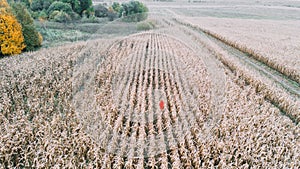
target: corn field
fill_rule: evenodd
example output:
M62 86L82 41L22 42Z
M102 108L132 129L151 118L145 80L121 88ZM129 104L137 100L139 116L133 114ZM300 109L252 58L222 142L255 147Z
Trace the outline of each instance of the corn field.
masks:
M100 145L106 149L112 156L106 158L104 162L109 166L112 162L116 167L129 167L134 164L138 168L145 166L159 166L162 168L168 168L170 162L179 165L182 161L186 167L197 166L197 161L192 158L195 154L188 154L189 151L197 148L192 138L197 136L194 129L203 125L209 111L209 104L210 96L206 92L209 88L209 81L205 70L200 59L188 51L186 46L163 35L155 34L141 34L119 42L110 48L108 55L112 55L109 60L101 66L100 73L97 77L97 85L105 89L97 91L97 97L100 110L104 110L100 116L103 122L99 123L98 119L88 118L96 121L87 121L86 124L89 128L97 129L92 131L93 135L99 136ZM159 109L159 103L162 99L165 103L164 109ZM177 45L176 49L169 48ZM110 79L111 83L107 83L107 79Z
M233 74L229 70L225 71L226 80L224 84L225 109L215 116L212 93L214 84L213 76L209 73L204 60L182 41L171 36L159 33L141 33L113 41L97 40L58 47L25 54L11 58L5 58L0 61L1 78L0 89L0 168L209 168L213 167L226 168L300 168L300 146L299 125L295 125L288 117L282 115L279 109L265 99L263 94L257 93L256 88ZM212 56L214 54L203 52L202 55Z

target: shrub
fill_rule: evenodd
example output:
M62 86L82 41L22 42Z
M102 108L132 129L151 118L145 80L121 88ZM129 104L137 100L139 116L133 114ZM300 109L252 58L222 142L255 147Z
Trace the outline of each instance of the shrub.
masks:
M2 55L6 55L19 54L26 46L24 43L24 38L22 32L22 27L21 25L13 15L9 6L6 0L0 0L0 47L1 53Z
M118 17L118 14L114 11L112 7L109 7L107 17L108 15L109 21L113 21L114 19Z
M32 51L41 46L42 42L40 38L41 35L38 32L35 27L34 22L34 21L30 15L30 14L25 6L24 6L20 3L13 3L12 6L13 11L18 21L21 23L22 27L22 32L25 40L26 48L27 51Z
M67 13L63 11L60 11L54 16L53 21L58 22L63 22L61 23L65 22L68 22L72 20L72 18Z
M74 12L70 14L71 19L74 20L80 20L81 19L80 15Z
M80 23L102 23L107 22L107 19L105 18L100 18L93 16L92 16L88 18L87 17L83 17L80 19ZM91 27L87 27L84 25L79 25L78 29L79 27L80 29L83 28L81 31L88 32L90 33L90 31L87 30L91 29ZM91 33L93 33L99 29L99 25L96 25L92 26L92 31L94 26L98 27L97 28L96 30L91 32Z
M25 39L26 49L28 51L32 51L40 47L41 47L43 39L41 34L37 31L34 25L27 25L23 27L23 35Z
M44 19L45 21L48 17L48 15L45 11L44 9L43 11L39 12L38 13L38 18L40 19Z
M22 28L14 16L7 14L1 14L0 17L0 32L4 32L5 33L1 33L0 40L0 45L1 52L3 55L7 55L18 54L25 48L24 39L22 32Z
M107 17L108 15L108 10L104 5L100 4L99 4L95 6L94 7L94 13L96 17Z
M57 10L53 10L55 11L51 11L53 12L49 14L49 19L52 20L54 19L56 15L58 15L60 11Z
M122 20L126 22L139 22L144 20L147 19L148 15L147 13L136 13L138 14L133 14L124 16Z
M145 30L143 31L154 29L155 27L155 22L151 20L146 20L148 21L139 22L137 25L137 30L141 31Z
M139 22L137 25L137 30L141 31L142 30L149 30L153 28L148 22Z

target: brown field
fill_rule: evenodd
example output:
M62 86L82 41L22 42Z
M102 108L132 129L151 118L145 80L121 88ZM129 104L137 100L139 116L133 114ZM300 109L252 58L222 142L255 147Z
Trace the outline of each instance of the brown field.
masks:
M92 111L81 112L82 108L74 107L71 99L74 87L73 68L72 64L77 60L84 44L57 48L47 55L42 51L14 58L1 60L1 69L4 73L1 83L1 142L0 158L2 167L12 167L33 166L38 168L49 167L73 167L77 166L97 168L133 168L151 167L168 168L185 168L192 167L196 168L217 166L222 167L232 167L236 166L245 167L253 166L260 167L292 167L299 166L299 127L294 125L287 117L281 115L279 110L255 92L254 88L226 72L225 111L215 117L211 117L211 83L203 61L184 44L174 38L160 34L145 33L130 36L113 44L105 54L107 58L102 62L98 72L95 76L95 97L89 98L96 101ZM99 49L101 42L95 41L93 48L88 48L84 53L97 53L93 50ZM160 111L158 104L160 100L165 100L165 108ZM89 101L82 96L82 100L74 100L83 103ZM101 58L102 53L94 55Z
M262 20L228 18L196 17L183 19L186 21L196 26L213 34L235 46L240 48L252 54L256 58L273 68L291 77L300 84L300 66L299 54L300 50L299 46L300 42L300 35L294 33L300 31L300 22L292 20L290 21L284 21Z
M288 76L282 79L289 81L288 73L293 72L299 73L297 36L293 31L298 30L288 21L278 21L278 26L284 29L280 35L273 37L278 31L273 27L275 22L239 19L225 19L197 16L193 18L185 16L190 14L179 8L190 7L191 3L149 3L150 10L155 11L148 16L156 25L155 29L126 36L109 36L115 39L95 39L41 50L0 59L0 168L141 168L300 168L300 99L298 94L283 87L271 76L267 76L230 53L230 48L223 48L196 27L204 29L227 40L254 50L272 63L277 63L283 67L274 67ZM247 28L255 24L263 26L255 26L249 33ZM194 10L202 10L201 5L195 5ZM269 29L268 33L262 34L262 29ZM288 58L275 55L281 52ZM108 24L104 30L111 30ZM207 4L215 8L217 4ZM164 101L163 109L159 104ZM285 42L280 38L288 38ZM293 51L285 51L286 47ZM293 89L298 89L296 84Z

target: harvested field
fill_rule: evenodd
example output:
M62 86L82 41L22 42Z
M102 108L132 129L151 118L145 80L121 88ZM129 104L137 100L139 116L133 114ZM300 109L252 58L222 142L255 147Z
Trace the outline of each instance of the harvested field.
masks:
M298 20L283 21L269 20L263 20L222 18L202 17L196 17L192 18L185 18L184 20L189 23L200 28L210 34L241 50L250 54L256 59L275 69L289 77L300 84L299 53L300 49L298 44L300 44L299 35L294 33L299 31L300 24Z

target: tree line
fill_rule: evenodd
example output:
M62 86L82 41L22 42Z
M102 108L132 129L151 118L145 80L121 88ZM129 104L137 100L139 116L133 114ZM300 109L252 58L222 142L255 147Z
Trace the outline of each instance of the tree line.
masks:
M97 17L108 17L111 21L115 19L116 18L122 18L123 21L136 22L138 22L146 19L147 17L148 8L142 3L138 1L132 1L128 2L125 2L121 4L117 2L115 2L110 6L105 5L107 4L99 4L95 6L94 7L94 15Z
M92 15L93 11L93 7L92 0L7 0L10 2L18 3L22 3L27 9L30 13L33 18L36 19L41 19L54 21L59 22L64 22L79 19L84 16L88 17Z
M123 21L136 22L141 21L147 18L148 8L143 3L136 1L124 2L122 4L115 2L110 6L101 4L93 6L92 0L0 0L0 57L7 55L19 54L23 51L32 51L37 49L42 46L43 37L36 29L34 23L34 19L38 19L42 21L47 20L57 22L77 21L84 17L108 17L110 21L114 20L116 18L122 18Z
M48 20L58 22L62 22L75 21L80 19L83 17L108 17L110 21L114 20L115 18L126 17L128 21L137 21L144 20L146 16L145 12L148 12L148 8L144 4L140 2L135 0L127 2L123 2L122 4L115 2L110 6L106 4L100 4L93 6L92 0L7 0L10 2L16 2L24 4L27 8L33 18L36 19Z

